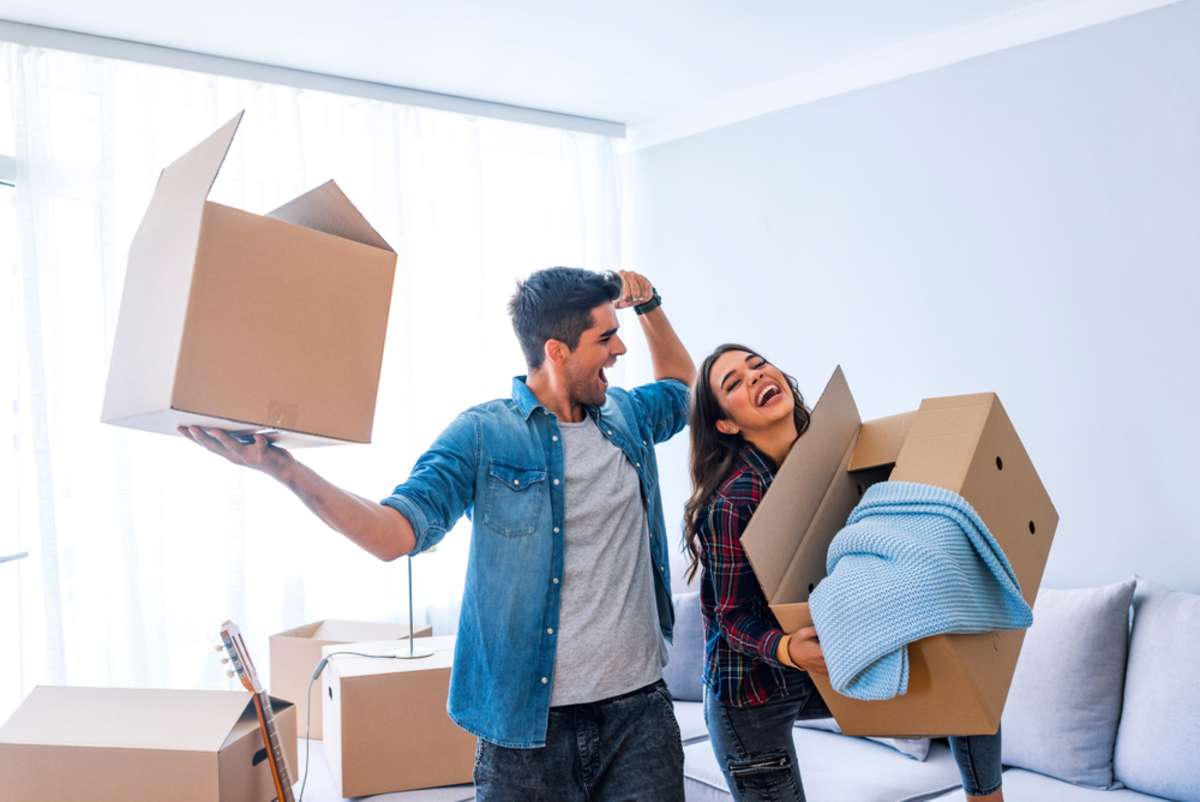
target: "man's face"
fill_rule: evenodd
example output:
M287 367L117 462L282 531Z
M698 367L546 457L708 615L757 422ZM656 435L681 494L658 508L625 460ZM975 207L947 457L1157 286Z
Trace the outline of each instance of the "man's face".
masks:
M614 305L610 302L606 302L590 310L592 325L582 333L576 348L568 354L563 364L568 391L573 402L597 407L604 403L608 385L605 369L613 366L618 356L623 355L627 350L617 333L619 326Z

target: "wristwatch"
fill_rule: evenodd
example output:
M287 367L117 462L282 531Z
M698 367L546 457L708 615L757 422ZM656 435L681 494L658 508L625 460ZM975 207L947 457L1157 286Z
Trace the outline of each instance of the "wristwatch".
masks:
M643 315L661 306L662 302L662 298L656 289L652 287L652 298L644 303L633 308L638 315Z

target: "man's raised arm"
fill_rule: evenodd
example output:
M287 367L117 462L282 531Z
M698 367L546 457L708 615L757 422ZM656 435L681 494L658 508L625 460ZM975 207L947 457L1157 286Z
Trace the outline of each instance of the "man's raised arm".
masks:
M638 316L650 351L655 379L676 379L690 386L695 376L695 366L689 354L671 325L661 305L656 304L654 308ZM621 297L614 303L618 309L649 304L657 300L662 303L651 283L642 275L629 271L621 271L622 284Z

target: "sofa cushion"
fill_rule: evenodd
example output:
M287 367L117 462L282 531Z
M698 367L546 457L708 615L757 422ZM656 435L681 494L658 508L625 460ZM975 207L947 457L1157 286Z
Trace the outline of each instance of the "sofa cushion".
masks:
M869 740L888 746L913 759L921 761L926 759L930 750L931 738L898 738L870 737ZM834 718L800 720L796 722L795 727L814 729L841 734L840 727Z
M926 761L920 762L904 758L892 749L868 740L808 729L795 728L793 734L800 771L807 798L811 800L853 800L857 802L898 802L926 798L960 785L957 766L945 742L935 742ZM685 747L685 785L688 802L728 802L731 798L710 742L700 742Z
M1121 710L1128 637L1128 611L1135 584L1132 579L1102 587L1040 591L1034 609L1034 623L1027 633L1002 718L1002 758L1005 765L1024 768L1076 784L1102 788L1114 787L1113 750Z
M668 662L663 671L663 676L673 699L682 701L702 702L702 678L704 666L704 653L705 641L698 592L673 595L675 621L672 644L668 647Z
M682 742L685 744L708 738L707 727L704 718L704 707L702 702L682 701L674 701L675 716L680 729Z
M1003 791L1006 799L1063 802L1164 802L1160 798L1130 790L1105 790L1075 786L1041 774L1014 768L1003 772ZM963 802L963 792L959 789L939 796L929 802Z
M1185 802L1200 802L1200 679L1196 676L1200 660L1200 595L1174 591L1140 579L1135 605L1124 697L1124 709L1117 737L1115 757L1115 776L1130 788Z

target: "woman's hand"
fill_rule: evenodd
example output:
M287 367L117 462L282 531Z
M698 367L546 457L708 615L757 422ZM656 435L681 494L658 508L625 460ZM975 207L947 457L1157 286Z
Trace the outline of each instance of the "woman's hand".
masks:
M805 671L827 675L828 672L815 628L810 626L802 628L791 635L788 644L788 655L794 664Z

